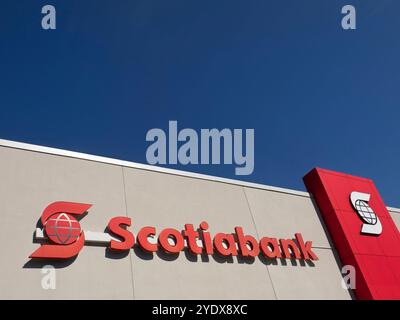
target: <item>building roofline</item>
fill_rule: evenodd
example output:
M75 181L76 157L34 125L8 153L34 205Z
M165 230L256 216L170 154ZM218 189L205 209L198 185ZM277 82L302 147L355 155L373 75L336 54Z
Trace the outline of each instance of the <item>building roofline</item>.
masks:
M387 206L387 210L390 212L395 213L399 213L400 215L400 208L388 207Z
M225 178L179 170L172 169L122 160L115 159L107 157L91 155L84 153L37 145L25 143L2 139L0 139L0 146L5 147L41 153L79 159L113 165L161 173L174 175L222 183L270 191L305 197L311 198L308 192L266 185L238 180ZM387 207L388 211L396 213L400 213L400 208Z
M107 164L114 165L143 170L162 173L198 179L211 181L240 186L265 190L283 193L305 197L310 197L309 192L300 191L284 188L254 183L208 175L172 169L145 164L115 159L107 157L91 155L84 153L37 145L25 143L2 139L0 139L0 146L5 147L54 155L97 162Z

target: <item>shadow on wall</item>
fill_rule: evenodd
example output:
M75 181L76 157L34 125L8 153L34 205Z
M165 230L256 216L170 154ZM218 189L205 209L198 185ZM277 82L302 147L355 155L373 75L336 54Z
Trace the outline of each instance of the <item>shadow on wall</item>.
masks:
M228 263L251 264L255 262L256 258L252 257L244 257L238 256L234 257L230 256L225 256L214 254L210 256L206 254L196 255L190 252L186 247L183 251L187 260L193 263L207 263L210 261L210 257L216 262L221 264ZM77 257L65 260L35 259L31 259L23 265L23 268L41 268L47 265L52 265L55 269L68 267L70 265L75 261ZM291 266L312 267L316 265L310 260L284 259L285 258L273 259L260 255L257 257L259 261L266 265L276 265L287 266L290 264ZM133 250L137 257L143 260L153 260L155 254L159 258L165 261L174 261L179 257L179 253L173 254L167 253L161 250L153 253L142 250L139 246L135 244ZM120 252L115 252L106 247L105 252L105 258L117 260L125 258L129 255L130 251Z
M234 256L225 256L215 253L209 256L205 253L199 255L193 254L186 246L183 251L187 260L194 263L208 263L211 256L214 261L221 264L228 263L251 264L255 262L256 258L252 257ZM312 260L298 260L294 258L287 259L283 258L270 258L260 254L258 256L259 261L266 265L275 265L288 266L290 262L290 266L310 267L314 267L315 265ZM55 268L64 268L69 266L76 260L77 256L76 257L64 260L38 259L31 259L23 265L23 268L41 268L47 265L51 265ZM133 250L137 257L143 260L153 260L155 254L161 259L165 261L173 261L177 259L180 253L173 254L167 253L163 250L159 250L154 253L145 251L136 244L135 243ZM130 250L128 250L121 252L114 251L107 247L105 250L105 258L117 260L129 256ZM105 244L99 244L91 243L85 245L97 247L103 247ZM43 240L36 240L33 232L33 243L43 243ZM326 227L321 220L325 233L327 233ZM237 243L236 234L232 234ZM296 238L291 240L297 242ZM107 228L103 231L107 233ZM338 260L337 256L334 257Z
M211 257L215 262L223 264L226 263L253 264L257 258L252 257L232 256L223 256L218 254L214 254L210 256L204 253L200 255L193 254L188 248L184 248L183 252L187 260L194 263L208 263ZM315 265L313 261L309 260L285 259L284 258L274 259L268 258L260 255L257 257L264 265L279 265L286 266L288 265L306 267L304 266L314 267ZM165 251L160 250L154 253L142 250L138 245L134 245L133 250L136 256L143 260L153 260L155 254L159 258L165 261L174 261L179 257L179 253L174 254L163 252ZM108 250L105 255L107 258L114 259L124 258L129 252L124 255Z
M31 259L23 265L24 270L25 269L40 269L47 265L50 265L56 269L66 268L67 267L71 265L76 259L76 257L74 257L74 258L62 260L39 259Z

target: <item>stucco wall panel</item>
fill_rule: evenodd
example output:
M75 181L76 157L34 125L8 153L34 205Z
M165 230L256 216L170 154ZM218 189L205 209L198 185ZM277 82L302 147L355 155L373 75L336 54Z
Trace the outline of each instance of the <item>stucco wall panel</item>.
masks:
M82 228L95 231L103 231L110 217L126 213L123 188L122 171L120 167L87 161L0 147L0 157L1 161L0 172L1 179L0 188L0 222L3 228L0 234L0 240L3 245L2 270L0 277L0 298L121 298L132 299L133 295L131 266L129 259L115 260L105 258L105 249L85 246L79 256L71 263L48 261L30 263L28 257L40 244L33 243L33 233L44 208L54 201L68 201L94 204L88 214L81 222ZM51 264L58 268L56 274L57 290L43 290L41 284L42 276L40 266Z

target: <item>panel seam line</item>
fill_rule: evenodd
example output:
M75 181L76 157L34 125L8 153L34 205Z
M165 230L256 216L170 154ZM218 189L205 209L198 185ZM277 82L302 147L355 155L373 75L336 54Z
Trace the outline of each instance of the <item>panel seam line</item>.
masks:
M124 168L123 166L119 166L121 167L122 175L123 190L125 207L125 213L128 218L128 213L127 198L126 193L126 189L124 173ZM134 280L133 269L132 254L132 250L129 250L129 255L131 274L131 278L132 290L133 298L135 301L135 289Z
M260 241L260 237L255 221L250 204L244 187L242 187L242 188L247 205L249 210L253 225L255 229L256 234L258 239L258 241ZM270 273L268 266L266 265L267 272L269 280L270 280L275 298L276 298L277 301L278 299L274 285Z

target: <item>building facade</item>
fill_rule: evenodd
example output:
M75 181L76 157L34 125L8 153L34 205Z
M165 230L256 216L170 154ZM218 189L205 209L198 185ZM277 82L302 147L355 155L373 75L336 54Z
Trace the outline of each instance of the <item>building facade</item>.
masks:
M309 193L178 171L61 150L0 140L0 213L2 253L2 271L0 275L0 299L351 299L356 297L353 291L342 287L342 260L320 208L321 204ZM312 241L312 251L319 260L290 257L269 258L260 254L250 259L241 255L223 256L214 250L213 254L194 254L186 248L175 255L161 250L149 252L138 246L137 238L131 250L117 251L110 249L106 228L110 220L116 216L130 218L131 226L126 227L135 237L144 226L153 226L158 233L167 228L182 230L186 224L192 224L197 229L204 220L208 223L208 232L213 236L218 233L235 234L235 227L240 226L245 234L253 237L258 243L264 237L280 239L296 239L295 235L300 233L305 242ZM42 213L51 204L58 201L91 204L90 210L78 221L86 236L85 243L77 255L69 259L46 259L28 258L32 253L50 240L43 227L47 222L41 220ZM43 266L55 267L56 289L43 289ZM388 208L391 219L400 229L400 209ZM400 271L391 271L400 286ZM394 285L391 298L399 293Z

